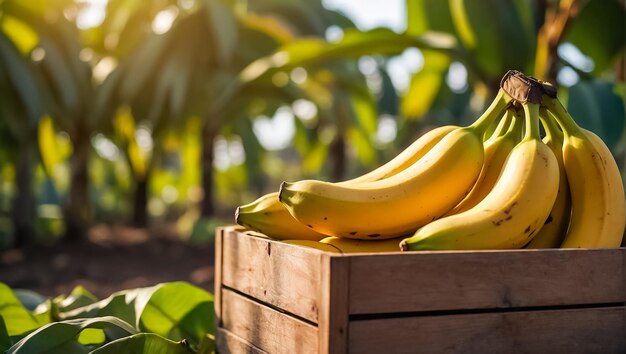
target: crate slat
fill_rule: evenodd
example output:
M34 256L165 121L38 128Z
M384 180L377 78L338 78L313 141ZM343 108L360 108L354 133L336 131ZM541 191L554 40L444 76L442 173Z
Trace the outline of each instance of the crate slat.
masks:
M250 343L246 341L226 330L222 328L217 328L216 333L216 348L219 354L239 354L243 353L250 354L269 354L269 353L257 348Z
M244 235L235 231L226 231L222 241L222 284L302 317L315 323L318 323L318 310L320 306L320 261L322 253L314 249L299 247L266 239Z
M624 353L626 349L626 311L624 307L609 307L602 308L477 314L455 315L355 321L350 323L349 352L362 354L371 353L405 354L414 353L570 353Z
M242 296L226 288L222 288L222 302L229 305L222 307L222 327L243 340L252 344L259 349L271 353L283 353L287 354L296 353L316 353L318 348L318 331L317 327Z
M390 254L354 255L350 261L350 314L388 313L462 309L499 308L590 304L624 302L626 298L624 266L625 249L589 249L563 250L548 250L485 251L467 252L424 252L404 254Z

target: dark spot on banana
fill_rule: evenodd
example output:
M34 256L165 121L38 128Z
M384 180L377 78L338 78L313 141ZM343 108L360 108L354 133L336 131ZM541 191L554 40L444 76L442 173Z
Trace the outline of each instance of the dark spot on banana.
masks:
M496 221L492 221L492 224L495 226L500 226L503 220L500 220Z
M529 239L536 231L536 229L535 229L533 230L532 230L528 236Z
M372 234L368 234L367 236L373 238L381 236L380 234L376 233Z
M512 219L512 215L510 215L503 220L507 221Z
M544 225L546 224L550 224L553 220L553 218L551 214L550 214L546 220L544 224Z
M543 161L544 159L545 166L548 166L548 161L547 157L543 156L542 157Z
M306 225L310 228L313 228L313 226L309 224Z
M513 202L508 208L504 210L504 213L508 215L510 213L514 206L515 206L519 203L515 202Z
M358 233L355 231L348 233L351 235L355 235Z
M327 220L327 217L324 217L324 220Z
M531 226L529 225L524 231L524 233L526 233L530 232Z

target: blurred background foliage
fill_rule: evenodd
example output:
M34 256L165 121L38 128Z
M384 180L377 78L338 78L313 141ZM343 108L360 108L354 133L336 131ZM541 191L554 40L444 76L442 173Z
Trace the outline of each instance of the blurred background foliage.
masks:
M437 125L469 123L495 95L501 77L508 69L516 69L554 83L575 119L604 138L623 169L626 161L624 122L626 15L623 0L406 0L406 28L397 31L387 28L360 29L349 17L317 0L102 0L103 19L87 25L81 15L94 3L84 0L0 0L0 249L40 242L84 239L90 226L103 223L137 226L175 224L182 239L209 240L216 224L231 223L234 208L278 187L279 181L312 178L336 181L358 175L390 159L423 132ZM397 59L411 60L412 73L401 86L389 72Z

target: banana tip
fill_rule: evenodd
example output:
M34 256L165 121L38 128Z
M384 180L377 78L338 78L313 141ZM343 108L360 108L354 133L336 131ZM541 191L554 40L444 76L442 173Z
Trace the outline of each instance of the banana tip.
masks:
M279 202L283 202L283 193L285 189L288 185L289 183L285 181L283 181L280 185L278 195Z
M407 242L404 240L400 242L399 246L401 251L409 251L409 247Z
M240 207L237 207L235 213L235 222L240 225L243 225L241 224L240 215L241 215L240 211Z

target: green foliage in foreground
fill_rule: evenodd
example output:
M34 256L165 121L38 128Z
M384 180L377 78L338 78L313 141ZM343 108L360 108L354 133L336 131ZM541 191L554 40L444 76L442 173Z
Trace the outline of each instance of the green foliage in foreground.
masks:
M184 282L158 284L152 287L124 290L113 294L107 298L100 300L79 285L68 295L63 295L48 300L32 291L14 290L0 282L0 352L10 354L40 353L59 354L63 353L122 354L176 354L191 353L206 354L214 352L214 320L213 297L210 293Z

